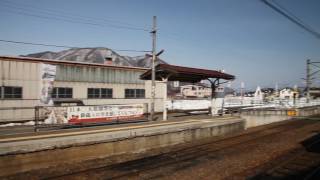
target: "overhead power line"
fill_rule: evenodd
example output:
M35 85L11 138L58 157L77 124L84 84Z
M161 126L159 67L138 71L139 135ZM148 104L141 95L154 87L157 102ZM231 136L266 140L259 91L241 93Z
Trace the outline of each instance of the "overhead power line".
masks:
M311 27L303 22L303 21L292 13L286 8L280 4L275 1L276 0L271 0L273 4L274 4L280 8L286 13L292 17L293 18L297 20L297 21L310 29L312 29L312 27Z
M90 25L107 27L112 28L125 29L132 30L145 31L149 32L150 30L146 28L136 26L126 23L118 21L105 19L103 18L97 18L87 17L79 15L68 13L60 11L39 9L28 5L20 6L22 5L12 4L12 2L2 1L1 0L2 5L1 8L6 8L2 10L5 12L12 13L20 15L35 17L44 19L48 19L68 22L73 23L83 24Z
M274 2L272 3L267 0L260 0L269 7L276 11L278 13L285 17L289 20L305 30L313 35L317 38L320 39L320 33L315 30L310 26L305 23L300 19L292 13L288 11L288 10L281 6L277 3Z
M65 15L73 17L82 18L83 18L87 20L92 20L101 21L109 23L114 23L121 24L127 26L143 29L147 30L150 28L135 25L131 23L121 21L109 18L101 17L95 17L85 16L67 11L60 10L55 9L45 8L41 7L41 8L33 6L29 4L25 3L18 3L6 0L2 0L1 3L7 3L7 5L16 7L20 7L32 9L32 11L39 11L47 13L53 13L56 15Z
M49 47L66 48L78 48L78 47L62 45L46 44L40 43L26 42L20 41L16 41L0 39L0 42L10 43L21 44L27 45L44 46ZM140 50L124 49L110 49L115 51L130 52L152 52L150 51L144 50Z
M4 0L0 0L1 5L0 7L2 10L2 12L10 13L19 15L32 17L50 20L54 20L59 21L71 23L82 24L94 26L123 29L135 30L147 32L151 32L149 28L140 26L133 25L133 24L115 20L108 19L99 17L90 17L64 11L60 10L45 8L38 8L29 4L25 3L18 3L10 1ZM161 33L161 29L158 29L162 37L173 40L178 41L182 41L185 39L178 34L180 33L164 32Z
M146 31L148 30L144 30L136 28L122 26L114 25L108 25L91 22L81 21L72 19L68 19L64 18L55 17L40 15L32 13L20 11L16 11L4 10L6 12L22 15L26 16L30 16L39 18L46 19L54 20L68 22L70 23L83 24L102 27L115 28L120 29L137 30Z

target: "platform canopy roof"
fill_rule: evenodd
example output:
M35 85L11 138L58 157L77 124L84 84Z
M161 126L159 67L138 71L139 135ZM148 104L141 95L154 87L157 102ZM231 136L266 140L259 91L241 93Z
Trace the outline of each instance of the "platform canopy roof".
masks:
M206 80L211 78L220 79L231 80L235 79L235 76L217 71L213 70L202 69L186 67L167 64L159 64L155 67L156 73L156 80L163 80L163 78L168 78L169 82L170 81L191 82L192 83L200 82L202 80ZM152 69L151 71L151 69L143 73L140 77L140 79L145 80L151 80Z

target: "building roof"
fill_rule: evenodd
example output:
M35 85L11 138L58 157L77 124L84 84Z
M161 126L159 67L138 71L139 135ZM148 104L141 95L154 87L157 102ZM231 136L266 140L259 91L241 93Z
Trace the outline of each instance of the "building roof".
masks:
M156 80L162 80L162 78L164 78L168 77L168 80L171 81L191 82L194 83L202 81L200 80L205 80L211 78L216 78L228 80L232 80L235 79L235 76L217 71L204 69L194 68L164 64L159 64L155 67L156 71ZM152 71L148 70L147 72L143 73L140 77L141 79L146 80L150 80Z
M0 60L15 61L21 61L28 62L41 63L54 64L52 65L59 64L69 65L78 66L84 66L101 67L119 69L126 69L135 70L146 71L150 69L148 68L137 67L125 66L121 66L105 64L93 63L82 62L72 61L60 60L46 59L38 58L26 57L8 56L0 56Z
M183 85L179 86L182 87L195 86L201 87L210 88L210 85L208 84L203 83L199 82L200 83L195 83Z

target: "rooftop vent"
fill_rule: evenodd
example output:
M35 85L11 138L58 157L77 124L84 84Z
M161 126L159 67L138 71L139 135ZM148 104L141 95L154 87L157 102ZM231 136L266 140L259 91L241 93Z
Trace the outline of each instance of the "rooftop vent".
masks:
M105 63L103 64L112 65L112 57L105 57Z

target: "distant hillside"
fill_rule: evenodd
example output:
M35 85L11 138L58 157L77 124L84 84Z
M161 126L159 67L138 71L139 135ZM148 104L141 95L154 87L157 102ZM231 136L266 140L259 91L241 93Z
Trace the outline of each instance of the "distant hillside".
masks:
M151 57L145 55L143 56L130 57L128 56L122 56L110 49L101 47L97 47L99 48L73 48L71 49L58 52L53 52L49 51L31 54L26 55L22 55L26 57L42 58L49 59L62 60L82 62L97 63L104 64L106 60L106 58L112 60L112 64L115 65L123 66L144 67L151 67ZM166 65L166 62L160 59L157 60L160 60L156 63L165 63Z

